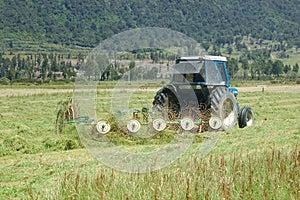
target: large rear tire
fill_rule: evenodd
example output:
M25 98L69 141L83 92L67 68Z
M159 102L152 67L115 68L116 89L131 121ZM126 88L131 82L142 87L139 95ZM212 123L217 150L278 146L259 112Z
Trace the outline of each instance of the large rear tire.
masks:
M154 98L153 105L153 109L160 112L165 116L163 117L171 118L178 117L180 110L180 106L179 101L176 95L176 90L175 86L171 85L168 85L164 87L157 92Z
M212 90L209 100L210 102L211 113L212 117L219 117L221 120L222 125L221 126L218 130L226 130L237 127L236 126L238 114L238 108L237 104L236 99L233 94L228 87L218 86Z

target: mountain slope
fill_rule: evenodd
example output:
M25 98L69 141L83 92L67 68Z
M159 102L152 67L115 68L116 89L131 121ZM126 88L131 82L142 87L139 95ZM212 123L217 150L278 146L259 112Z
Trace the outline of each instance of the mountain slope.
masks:
M183 32L199 41L208 40L220 44L233 42L233 37L237 35L250 35L255 38L283 41L300 46L300 7L299 0L266 0L262 1L258 0L214 0L210 1L198 0L112 0L55 0L51 1L43 0L0 0L0 38L5 38L48 41L52 43L71 44L83 46L94 46L104 39L122 31L137 27L164 27Z

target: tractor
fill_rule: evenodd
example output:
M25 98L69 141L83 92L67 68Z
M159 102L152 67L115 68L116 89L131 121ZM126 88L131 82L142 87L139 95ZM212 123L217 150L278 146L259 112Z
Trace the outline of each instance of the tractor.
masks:
M254 123L254 114L251 108L248 107L240 108L237 102L238 90L230 85L229 75L226 64L227 60L226 57L218 56L197 56L193 57L180 57L176 62L170 73L172 77L172 81L157 92L154 98L153 105L153 109L156 112L160 112L165 121L170 121L180 119L182 128L187 130L191 129L198 123L203 131L210 131L227 130L236 127L236 123L241 128L248 126L252 126Z
M226 64L227 60L226 57L218 56L210 56L181 57L177 59L175 64L169 71L172 78L170 83L159 89L154 97L152 109L144 108L140 110L136 109L130 110L119 110L115 113L113 118L119 122L119 128L129 133L137 133L143 126L147 126L149 131L161 132L167 128L175 127L185 131L199 132L210 131L222 131L235 128L237 124L241 128L254 125L254 113L250 107L246 107L240 108L237 102L238 90L230 85L229 75ZM112 127L109 120L101 120L97 122L85 116L69 121L69 122L94 124L98 133L104 134L109 133Z

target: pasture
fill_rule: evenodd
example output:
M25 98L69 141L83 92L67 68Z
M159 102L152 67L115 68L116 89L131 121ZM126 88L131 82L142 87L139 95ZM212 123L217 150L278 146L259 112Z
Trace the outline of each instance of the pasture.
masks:
M74 124L66 124L62 133L57 133L55 125L58 103L72 97L72 86L60 88L61 89L18 86L0 88L0 199L296 199L300 199L300 147L300 85L273 86L268 84L262 93L261 87L239 87L238 101L241 107L248 106L253 108L256 120L255 126L242 129L238 128L216 133L220 135L219 140L207 156L201 157L197 155L197 149L207 133L199 133L190 148L177 160L163 169L146 174L135 174L120 172L104 165L96 160L83 145L80 140ZM152 149L160 142L168 139L169 135L159 135L147 142L142 142L129 136L109 132L108 136L113 139L120 145L130 150L141 149ZM133 93L131 99L134 103L131 108L139 108L151 105L152 98L158 88L148 88ZM97 95L97 113L110 112L109 107L111 96L110 90L99 89Z

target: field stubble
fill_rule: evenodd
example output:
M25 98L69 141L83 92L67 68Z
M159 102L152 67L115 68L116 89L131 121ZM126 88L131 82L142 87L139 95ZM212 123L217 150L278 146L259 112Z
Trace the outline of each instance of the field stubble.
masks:
M35 92L18 90L21 94L13 95L13 91L8 90L0 92L1 125L0 140L1 147L0 192L0 199L14 198L65 199L91 199L95 198L108 199L167 199L299 199L299 178L300 104L300 86L266 86L263 91L260 86L251 88L239 88L240 93L238 99L240 106L249 106L253 108L256 119L255 126L242 129L235 129L219 133L221 136L217 144L209 155L203 158L197 156L195 151L199 144L196 140L186 154L167 168L147 174L129 174L115 171L95 161L82 145L79 140L74 125L66 125L64 134L57 134L55 130L55 120L58 102L71 96L70 90L53 90L49 93L44 91ZM140 108L150 104L155 91L151 88L151 92L144 90L133 93L131 99L139 99L129 108ZM110 92L106 90L98 93L98 102L97 113L109 112ZM132 146L125 146L129 149L145 148L145 144L140 146L136 143ZM150 149L156 144L147 144Z

